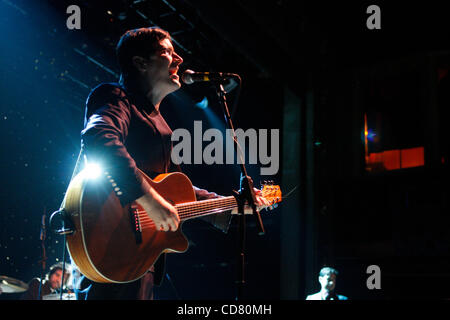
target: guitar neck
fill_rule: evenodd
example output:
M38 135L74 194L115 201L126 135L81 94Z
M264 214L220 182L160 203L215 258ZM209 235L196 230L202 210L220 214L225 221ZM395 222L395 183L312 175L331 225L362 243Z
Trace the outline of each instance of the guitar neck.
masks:
M175 209L176 208L181 221L190 219L219 213L237 208L237 203L235 197L231 196L227 196L229 197L224 197L206 200L184 203L175 205Z

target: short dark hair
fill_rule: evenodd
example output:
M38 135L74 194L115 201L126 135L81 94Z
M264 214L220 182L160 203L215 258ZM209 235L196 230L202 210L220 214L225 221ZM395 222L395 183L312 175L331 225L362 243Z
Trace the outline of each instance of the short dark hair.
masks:
M132 61L132 56L139 56L145 58L147 58L155 52L160 41L167 39L171 40L170 34L166 31L157 27L148 27L144 28L129 30L122 35L116 47L116 55L122 74L127 75L131 73L135 70Z
M53 265L49 268L48 276L48 280L53 274L59 270L63 271L63 263L60 262ZM66 271L66 273L70 272L70 266L66 265L65 267Z
M326 275L335 274L336 276L338 275L338 271L335 269L331 267L324 267L320 270L319 275L321 277L322 277Z

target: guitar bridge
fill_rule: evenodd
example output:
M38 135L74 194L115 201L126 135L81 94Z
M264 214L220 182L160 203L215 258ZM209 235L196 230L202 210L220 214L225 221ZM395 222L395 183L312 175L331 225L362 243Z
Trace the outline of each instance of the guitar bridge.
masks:
M136 243L138 244L142 243L142 232L141 225L139 217L138 209L136 206L132 205L130 207L130 220L132 231L134 234L136 239Z

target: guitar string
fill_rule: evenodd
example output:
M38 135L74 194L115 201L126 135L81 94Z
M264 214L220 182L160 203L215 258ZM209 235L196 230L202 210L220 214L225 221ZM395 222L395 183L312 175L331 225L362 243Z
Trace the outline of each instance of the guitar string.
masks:
M155 223L145 214L143 214L138 217L143 220L141 220L139 226L141 230L146 229L149 227L156 228ZM205 216L203 215L218 213L218 208L194 214L189 215L189 219L190 218L198 216ZM220 212L226 211L232 209L236 207L236 205L233 205L228 207L224 207L220 209Z
M220 205L223 203L234 202L236 201L234 197L232 196L230 197L218 198L201 201L198 201L183 203L175 205L176 209L182 212L185 210L193 209L194 210L199 209L206 206L216 205Z
M212 203L206 203L200 206L201 205L191 206L184 206L180 207L180 205L174 205L180 215L185 214L191 212L195 212L206 208L206 209L210 208L219 207L223 205L228 205L234 203L236 203L236 201L232 199L229 200ZM138 211L142 212L146 212L143 210L138 210Z
M144 221L139 224L139 227L152 226L153 226L154 228L155 224L152 220L146 220L148 221ZM214 211L208 212L207 212L204 214L200 214L197 216L205 216L203 215L218 213L215 210ZM232 209L231 207L230 209ZM195 217L194 215L193 217ZM226 209L225 210L226 212Z
M180 220L187 220L185 219L211 214L223 212L229 210L236 208L236 204L231 204L228 206L226 206L218 208L210 208L210 209L199 212L188 214L183 215L182 219ZM148 226L155 227L155 224L151 218L147 215L145 211L137 211L141 213L138 214L139 221L139 225L142 230L142 227L146 227Z
M193 210L196 210L196 208L200 208L206 206L207 206L211 203L213 203L213 205L219 205L224 202L225 203L229 201L235 202L236 201L234 196L226 196L228 197L210 199L201 201L195 201L183 203L174 206L180 211L187 208L188 209L193 208ZM262 190L262 196L265 197L271 193L274 193L274 190ZM276 198L273 195L272 198Z
M224 202L219 205L215 206L207 206L199 207L194 210L187 208L184 210L180 210L179 209L178 214L181 220L184 220L196 215L211 211L212 210L223 210L224 211L235 208L237 203L228 201L229 202ZM141 220L146 218L150 219L147 214L145 210L138 210L136 212ZM224 209L224 207L226 208L228 209Z
M154 222L149 217L148 220L143 222L139 224L140 230L148 229L151 228L155 228L156 230L156 226ZM208 214L212 214L217 212L216 210L212 210L209 212L205 212L201 214L197 214L198 217L199 216L200 216ZM233 208L234 207L230 207L225 209L223 210L226 211ZM196 215L192 215L191 217L195 217Z
M188 203L186 203L175 205L176 208L180 217L188 214L198 212L196 211L212 208L219 208L224 205L229 205L236 204L236 202L234 198L229 198L231 199L224 199L219 202L201 204L202 205L191 205ZM146 213L145 210L137 210L134 212L139 213ZM207 202L205 201L199 201L202 202Z
M231 201L231 204L236 204L235 198L231 196L232 197L219 198L200 201L191 202L183 203L175 205L180 216L201 210L205 208L214 207L219 207L223 205L229 205ZM135 211L139 214L146 211L140 210ZM265 196L263 193L263 197Z
M236 201L234 197L230 196L231 197L218 198L201 201L184 203L176 205L180 219L183 220L199 216L221 212L234 209L236 206ZM136 210L137 216L139 219L139 226L141 229L145 229L148 227L155 227L153 220L148 216L145 210Z
M178 213L181 219L182 220L197 216L205 213L212 212L209 210L215 210L211 213L218 210L225 211L232 209L236 207L236 202L233 196L221 199L212 199L204 201L200 201L202 205L193 205L193 203L185 203L174 206L178 208ZM136 213L138 213L139 218L143 221L147 218L151 220L146 213L145 210L137 210ZM216 200L212 205L210 204L211 200ZM227 208L223 208L224 204L225 205L231 206ZM222 200L218 203L217 200Z
M140 230L149 229L147 228L152 228L156 229L155 223L146 215L146 214L144 210L144 214L140 214L139 217L139 226ZM222 207L219 212L218 212L218 208L213 209L193 214L183 217L184 219L182 220L186 220L188 218L192 218L194 217L217 213L230 210L236 207L236 205L232 205L228 207Z

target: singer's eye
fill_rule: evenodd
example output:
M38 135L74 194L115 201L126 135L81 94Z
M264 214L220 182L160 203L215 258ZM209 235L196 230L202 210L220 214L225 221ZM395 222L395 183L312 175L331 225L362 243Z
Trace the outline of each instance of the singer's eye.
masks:
M172 51L169 49L161 49L161 54L165 54L172 55Z

